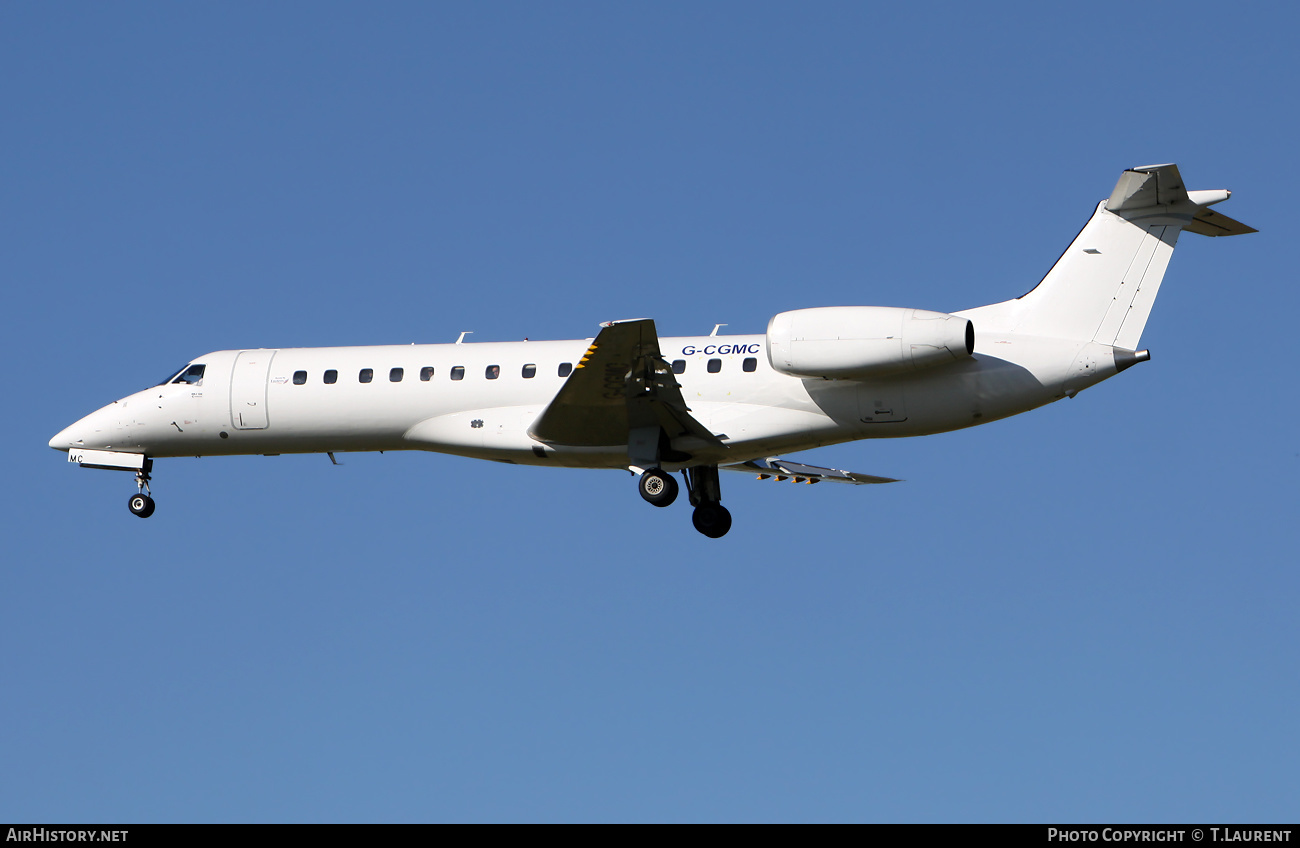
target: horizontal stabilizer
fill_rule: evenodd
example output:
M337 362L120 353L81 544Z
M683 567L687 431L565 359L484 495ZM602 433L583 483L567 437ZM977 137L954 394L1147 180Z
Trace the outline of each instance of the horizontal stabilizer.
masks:
M1188 192L1177 166L1172 163L1128 169L1122 174L1105 206L1108 211L1121 214L1161 207L1174 214L1192 212L1193 220L1181 227L1187 231L1206 236L1223 236L1253 233L1257 230L1220 213L1210 210L1208 206L1228 199L1232 193L1225 190Z
M824 481L847 483L856 485L889 483L902 481L892 478L879 477L841 470L812 466L789 461L776 457L770 457L764 460L756 460L730 465L720 466L720 470L754 473L758 475L758 479L774 478L779 481L788 479L809 484Z
M1184 227L1187 231L1206 236L1227 236L1254 233L1259 231L1251 227L1222 214L1204 207L1195 215L1192 223Z

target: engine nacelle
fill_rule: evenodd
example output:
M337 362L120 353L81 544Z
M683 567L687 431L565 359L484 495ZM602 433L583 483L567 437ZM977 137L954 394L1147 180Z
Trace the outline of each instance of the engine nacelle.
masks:
M823 307L784 312L772 317L767 330L767 350L770 363L776 371L796 376L830 378L864 378L914 370L953 362L970 356L974 349L974 329L970 320L948 314L916 309L884 307Z

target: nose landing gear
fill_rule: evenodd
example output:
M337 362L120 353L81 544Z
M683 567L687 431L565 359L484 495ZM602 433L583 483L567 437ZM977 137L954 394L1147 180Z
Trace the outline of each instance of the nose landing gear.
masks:
M136 495L131 496L128 502L128 508L135 515L145 519L155 512L155 503L151 496L149 485L152 460L146 458L142 469L137 472L135 476L136 483L139 491Z
M143 494L131 495L128 505L131 512L139 517L146 518L152 515L155 510L155 503L150 496Z

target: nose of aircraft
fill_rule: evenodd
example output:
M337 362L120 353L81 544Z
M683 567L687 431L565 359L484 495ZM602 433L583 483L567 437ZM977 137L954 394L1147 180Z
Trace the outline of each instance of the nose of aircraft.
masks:
M56 434L49 442L49 446L54 449L64 451L84 445L84 437L81 433L83 423L79 421Z
M52 449L61 450L67 450L69 447L69 441L67 437L68 429L64 429L51 438L48 444Z
M111 405L84 417L55 435L49 442L49 446L56 450L66 451L71 449L87 447L103 447L102 443L110 440L111 432L116 426L116 418Z

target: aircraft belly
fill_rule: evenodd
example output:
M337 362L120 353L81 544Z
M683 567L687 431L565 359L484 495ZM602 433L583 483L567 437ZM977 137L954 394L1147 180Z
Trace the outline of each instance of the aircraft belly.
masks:
M814 445L822 438L843 429L836 422L819 410L773 407L736 403L716 404L699 404L696 408L702 419L714 433L724 436L729 458L731 449L741 445L769 442L776 440L784 441L794 438Z
M1022 351L998 350L1003 356L979 353L956 368L937 373L919 375L907 386L908 417L905 435L921 435L960 429L1002 418L1044 405L1063 396L1061 389L1062 374L1056 366L1037 365L1030 356L1024 364L1009 358Z
M909 420L906 402L906 382L898 379L877 381L863 384L857 394L859 422L871 430L883 427L889 428Z
M527 435L527 428L537 416L539 410L531 407L505 407L472 410L435 416L419 422L405 431L402 437L413 448L477 455L480 451L533 453L535 448L545 449L545 445Z

